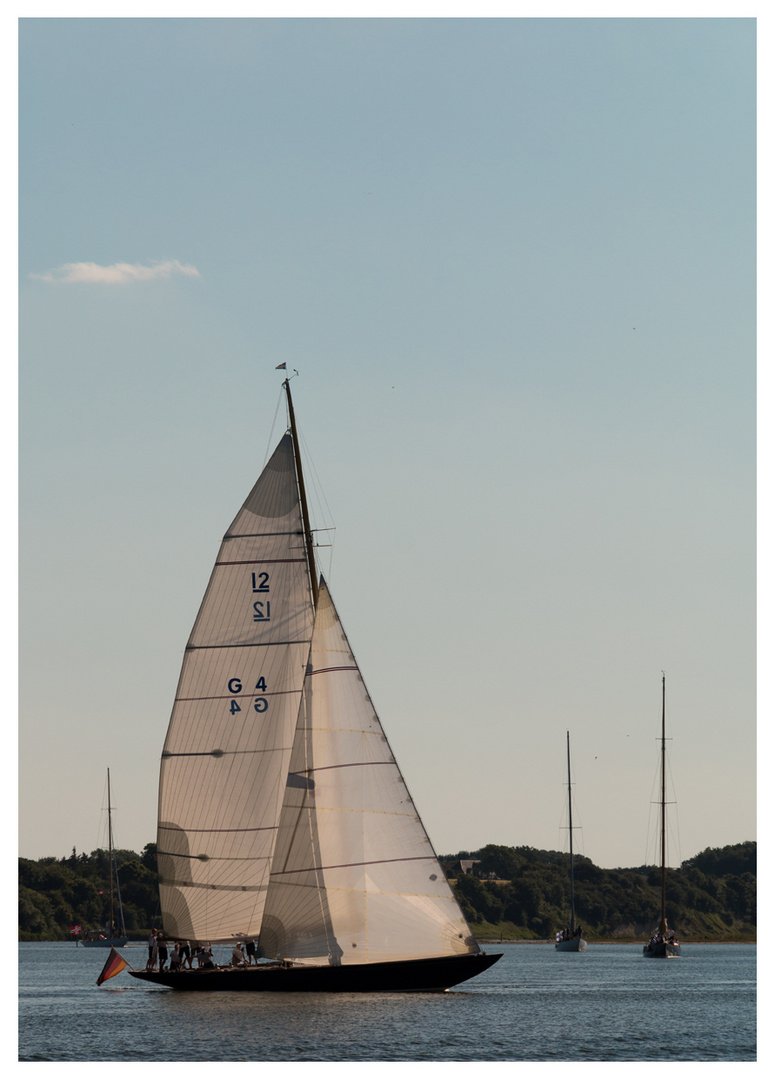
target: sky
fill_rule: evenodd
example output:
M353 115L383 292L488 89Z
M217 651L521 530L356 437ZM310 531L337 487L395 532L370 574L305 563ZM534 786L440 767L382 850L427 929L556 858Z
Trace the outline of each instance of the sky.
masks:
M286 426L278 363L291 372L324 571L370 693L434 846L441 855L493 843L566 850L565 737L571 731L575 849L606 868L654 862L661 679L666 674L671 790L670 863L756 837L756 21L746 18L153 18L23 19L19 34L19 854L32 859L105 844L106 769L110 767L116 845L137 850L154 841L159 760L183 653L222 536Z

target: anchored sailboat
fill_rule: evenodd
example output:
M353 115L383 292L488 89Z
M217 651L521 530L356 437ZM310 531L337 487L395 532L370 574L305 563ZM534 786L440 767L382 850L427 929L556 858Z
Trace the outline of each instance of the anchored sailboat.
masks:
M110 772L108 768L107 775L108 822L109 867L108 871L109 893L109 918L104 932L89 933L83 938L81 943L87 947L122 947L128 943L126 932L113 843L111 797L110 788ZM117 902L119 921L117 927L115 919L115 902Z
M666 807L665 795L666 765L665 715L665 677L663 673L662 682L662 707L661 752L660 846L661 850L661 915L659 924L648 943L643 948L643 956L659 958L681 956L681 949L673 931L668 928L666 916Z
M582 936L582 927L575 925L574 867L573 846L572 800L569 732L566 732L567 745L568 803L569 828L570 868L570 906L568 927L558 933L555 946L556 950L566 952L577 952L586 951L587 943Z
M487 969L500 956L483 954L454 897L412 801L366 689L326 583L317 573L290 386L284 381L290 425L226 534L187 646L161 761L158 832L158 860L163 927L166 938L204 944L254 942L267 963L173 971L131 971L133 977L183 990L316 991L432 990L449 988Z

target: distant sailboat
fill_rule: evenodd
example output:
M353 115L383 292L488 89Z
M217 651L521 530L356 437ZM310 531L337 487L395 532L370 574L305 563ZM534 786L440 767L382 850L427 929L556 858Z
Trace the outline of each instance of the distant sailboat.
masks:
M317 571L290 386L284 381L290 425L226 534L187 646L161 762L158 832L158 860L163 930L166 938L199 944L254 943L266 963L171 971L131 971L135 978L181 990L298 991L401 991L445 989L479 974L500 959L481 950L454 897L399 770L369 696L327 586Z
M663 673L662 682L661 767L660 832L661 862L661 915L659 924L648 943L643 948L643 955L647 957L661 958L681 956L681 949L673 931L668 928L666 916L666 820L665 811L666 757L665 722L665 677Z
M568 801L570 862L570 906L568 927L558 933L555 947L556 951L569 952L577 952L586 951L587 943L582 936L582 927L575 925L574 865L573 844L572 800L569 732L566 732L567 746Z
M80 943L87 947L122 947L127 944L128 939L126 933L113 842L110 782L110 772L108 768L107 773L108 812L108 846L109 864L108 873L109 895L109 918L103 932L92 932L87 934ZM115 918L114 895L118 911L119 920L117 927Z

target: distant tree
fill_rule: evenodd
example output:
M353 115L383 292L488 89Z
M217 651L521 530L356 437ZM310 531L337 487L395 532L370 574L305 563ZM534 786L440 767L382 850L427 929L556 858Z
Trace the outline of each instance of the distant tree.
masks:
M119 879L127 929L132 930L147 929L158 922L159 898L157 874L149 869L136 855L133 861L124 863L119 870Z
M735 845L729 845L723 848L708 848L681 864L681 869L696 867L707 875L718 876L732 875L737 876L748 873L756 876L757 846L753 840Z
M480 862L478 869L482 876L494 874L495 878L503 880L510 880L517 875L524 862L519 856L516 849L500 845L487 844L477 855Z
M504 902L495 889L489 888L478 878L469 874L460 874L456 881L455 890L457 896L463 898L489 922L499 922L503 916Z
M18 893L18 914L20 931L19 940L58 940L61 936L61 930L56 921L52 904L47 897L24 886L19 886Z
M155 874L157 873L157 846L155 842L146 844L140 857L140 860L144 866L150 870Z

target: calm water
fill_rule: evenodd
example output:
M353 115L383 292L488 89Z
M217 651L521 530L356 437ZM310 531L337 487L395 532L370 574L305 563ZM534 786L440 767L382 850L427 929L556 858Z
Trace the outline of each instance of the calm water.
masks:
M756 1057L756 947L752 945L684 945L680 960L644 960L639 945L594 945L584 954L558 954L551 945L488 946L488 951L504 951L503 960L473 981L447 993L394 995L182 994L137 983L125 971L99 988L94 983L108 954L67 943L19 944L19 1058L24 1061L263 1061L267 1062L512 1061L753 1061ZM132 966L143 967L147 951L140 945L121 950ZM568 1039L569 1018L574 1036Z

